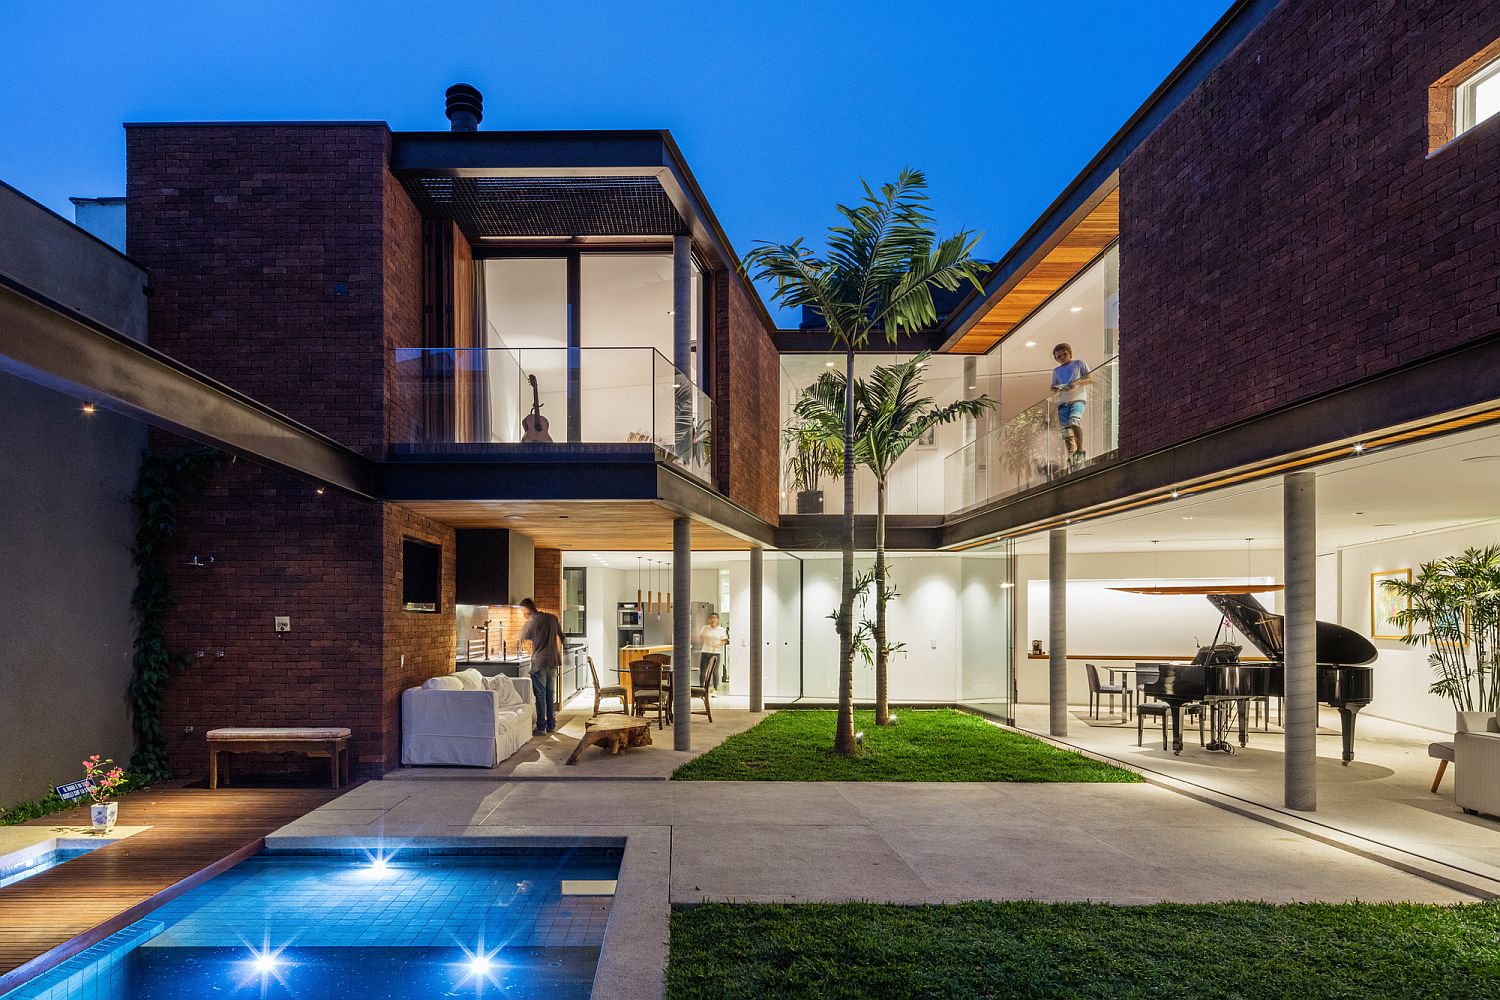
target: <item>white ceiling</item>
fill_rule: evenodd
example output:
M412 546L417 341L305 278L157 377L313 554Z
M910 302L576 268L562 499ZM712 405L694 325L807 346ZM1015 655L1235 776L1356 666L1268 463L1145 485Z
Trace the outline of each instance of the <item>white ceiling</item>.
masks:
M1371 452L1317 469L1318 538L1320 551L1500 518L1500 429L1483 428L1412 445ZM1069 534L1070 552L1113 552L1149 550L1157 539L1162 550L1244 549L1248 537L1253 548L1280 548L1282 531L1281 479L1275 478L1081 524ZM1045 535L1034 535L1018 541L1017 552L1032 554L1046 551Z

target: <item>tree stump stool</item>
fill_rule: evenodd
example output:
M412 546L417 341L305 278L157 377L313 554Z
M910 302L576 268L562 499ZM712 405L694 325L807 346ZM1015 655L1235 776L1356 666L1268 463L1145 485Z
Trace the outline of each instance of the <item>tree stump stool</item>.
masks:
M609 715L590 720L586 725L586 732L565 762L568 766L576 764L584 749L589 746L596 745L616 755L623 749L652 745L650 723L648 719L614 715Z

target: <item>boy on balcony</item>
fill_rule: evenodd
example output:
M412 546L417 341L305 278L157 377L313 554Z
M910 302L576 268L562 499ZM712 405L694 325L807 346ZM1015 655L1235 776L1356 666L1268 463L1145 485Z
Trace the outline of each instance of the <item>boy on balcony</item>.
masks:
M1056 399L1058 421L1070 469L1075 468L1086 459L1083 442L1083 418L1087 402L1087 387L1091 381L1090 370L1084 361L1074 359L1071 345L1059 342L1053 349L1053 356L1057 363L1051 378L1051 387Z

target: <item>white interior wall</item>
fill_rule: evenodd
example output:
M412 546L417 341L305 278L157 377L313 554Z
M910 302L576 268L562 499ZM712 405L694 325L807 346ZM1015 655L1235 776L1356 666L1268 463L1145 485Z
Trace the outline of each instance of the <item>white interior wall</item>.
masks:
M1279 549L1256 549L1248 557L1244 549L1174 552L1078 553L1069 555L1069 578L1080 585L1070 588L1068 610L1070 655L1192 658L1199 642L1209 643L1220 616L1205 597L1128 595L1108 591L1107 584L1144 586L1201 583L1227 579L1244 580L1247 569L1257 581L1280 580L1282 557ZM1048 560L1045 554L1030 554L1017 557L1015 658L1020 702L1042 703L1047 700L1049 662L1045 659L1027 659L1032 641L1040 638L1044 650L1050 650L1047 599ZM1088 691L1083 659L1068 662L1068 697L1070 704L1086 704ZM1279 603L1279 594L1259 595L1273 611ZM1111 661L1096 660L1102 669Z
M1500 542L1500 523L1487 522L1347 547L1340 550L1341 623L1369 637L1371 630L1371 573L1408 568L1416 574L1423 562L1459 553L1471 546L1482 546ZM1449 701L1428 691L1432 676L1426 649L1391 639L1372 639L1380 655L1374 665L1375 697L1364 713L1450 733L1454 726L1454 709Z

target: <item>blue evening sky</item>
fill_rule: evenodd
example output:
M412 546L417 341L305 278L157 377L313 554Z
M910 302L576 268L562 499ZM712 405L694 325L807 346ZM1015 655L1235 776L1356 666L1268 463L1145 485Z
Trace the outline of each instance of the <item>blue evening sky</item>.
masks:
M1227 8L1229 0L1081 0L1042 4L1004 0L924 5L886 0L859 2L510 2L387 2L123 3L14 0L7 6L0 92L0 178L71 219L69 196L123 194L125 120L382 119L396 129L445 129L441 91L453 81L468 81L485 92L485 129L667 128L672 131L733 244L742 252L755 240L816 236L832 221L832 204L855 197L859 178L888 179L907 163L927 170L942 231L963 227L984 231L980 253L993 258L1009 247Z

